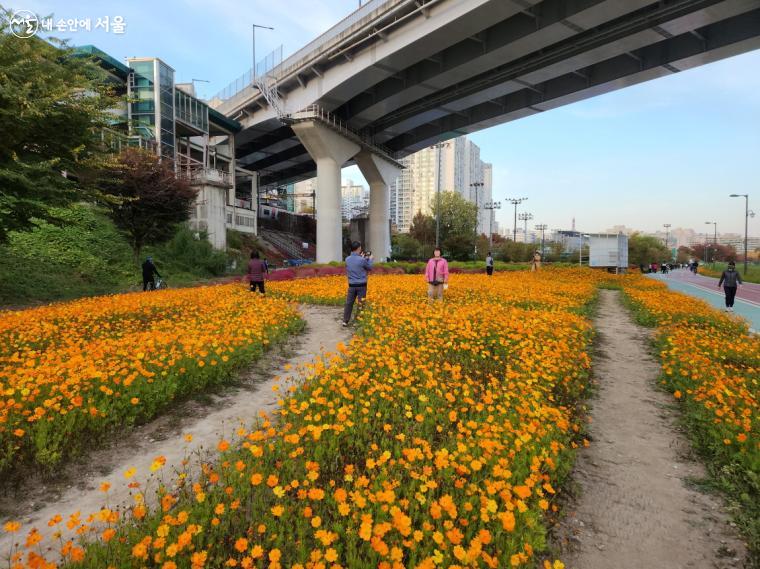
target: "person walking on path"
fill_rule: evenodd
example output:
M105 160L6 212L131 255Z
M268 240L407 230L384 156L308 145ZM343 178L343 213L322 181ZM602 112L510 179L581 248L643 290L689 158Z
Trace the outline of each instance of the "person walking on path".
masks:
M728 264L727 269L723 271L718 283L718 289L723 285L725 296L726 311L733 312L733 307L738 285L742 283L741 277L735 267L735 262L731 261Z
M250 291L253 292L257 290L263 295L265 294L265 288L264 286L265 276L268 272L268 267L265 261L260 259L259 251L252 251L248 265L247 277L250 283Z
M143 287L143 291L155 290L155 276L161 277L152 259L152 257L148 256L142 265Z
M358 301L357 314L361 308L367 293L368 276L373 267L373 258L370 252L363 254L360 242L355 241L351 243L351 253L345 260L348 283L348 287L345 305L342 326L347 327L351 318L354 303Z
M537 249L534 254L532 259L531 270L532 271L534 272L540 270L541 266L541 255L540 253Z
M494 259L493 259L491 251L490 250L487 254L485 261L486 265L486 272L488 276L492 276L494 269Z
M443 300L444 289L448 287L449 271L447 260L441 256L441 249L437 246L434 250L434 256L428 262L425 271L425 278L428 285L428 298L431 300L436 299Z

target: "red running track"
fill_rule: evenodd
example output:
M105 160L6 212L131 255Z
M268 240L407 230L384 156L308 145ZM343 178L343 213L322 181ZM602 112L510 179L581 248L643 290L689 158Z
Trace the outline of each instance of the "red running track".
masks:
M715 292L719 292L718 285L718 279L697 274L696 275L686 269L677 269L664 276L681 282L686 282L698 287ZM738 287L736 296L737 298L760 306L760 284L754 283L744 283Z

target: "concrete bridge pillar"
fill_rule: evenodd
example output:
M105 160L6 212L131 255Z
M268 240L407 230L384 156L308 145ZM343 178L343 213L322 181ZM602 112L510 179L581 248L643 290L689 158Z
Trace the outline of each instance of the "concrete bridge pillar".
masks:
M357 164L370 187L369 226L369 244L364 247L371 250L378 261L384 261L389 258L391 249L390 228L390 191L389 186L397 179L401 172L401 168L366 150L362 150L355 158Z
M341 169L343 164L359 152L360 146L315 121L306 121L293 124L292 129L315 162L317 167L316 210L317 233L316 254L316 262L323 263L342 260L341 187Z

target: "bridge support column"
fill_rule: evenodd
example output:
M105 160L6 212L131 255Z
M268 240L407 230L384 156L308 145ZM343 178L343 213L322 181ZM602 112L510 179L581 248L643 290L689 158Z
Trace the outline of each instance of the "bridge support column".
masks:
M389 186L397 179L401 172L399 167L368 151L365 150L356 155L355 160L370 187L369 226L369 247L378 261L384 261L389 258L391 250L390 227L390 191Z
M343 164L359 152L360 146L315 121L305 121L292 124L293 131L316 163L317 171L316 206L317 244L316 262L323 263L342 260L341 181L341 169Z

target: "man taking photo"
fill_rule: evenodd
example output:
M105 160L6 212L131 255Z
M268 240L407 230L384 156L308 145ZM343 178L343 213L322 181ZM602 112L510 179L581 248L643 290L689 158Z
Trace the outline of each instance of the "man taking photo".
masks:
M357 309L357 315L366 296L367 288L368 275L372 268L372 263L373 257L371 252L363 253L360 242L355 241L351 243L351 253L346 259L346 272L348 280L348 288L342 326L348 326L352 314L354 302L358 300L359 306Z

